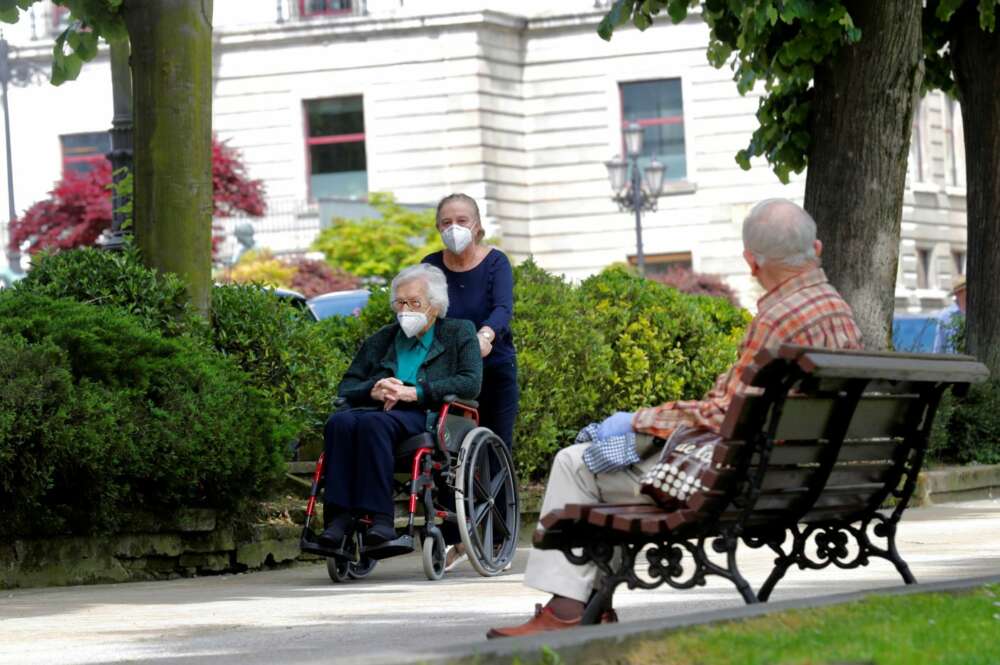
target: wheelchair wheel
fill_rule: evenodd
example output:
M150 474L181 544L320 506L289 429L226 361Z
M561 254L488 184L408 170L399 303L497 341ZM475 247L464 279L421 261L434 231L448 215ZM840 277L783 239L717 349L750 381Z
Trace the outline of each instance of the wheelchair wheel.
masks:
M349 570L352 563L348 560L335 557L328 557L326 561L328 573L332 581L339 583L344 583L350 580Z
M466 435L460 451L456 479L456 509L459 531L473 568L483 576L494 576L503 572L513 559L516 552L520 521L518 485L511 456L502 440L489 429L480 427L473 430Z
M423 569L429 581L436 581L443 578L446 561L446 548L443 536L438 532L434 535L423 538L422 549L422 553Z
M351 562L348 567L348 574L350 578L358 580L368 577L375 568L378 562L377 560L368 558L367 556L362 555L359 562Z

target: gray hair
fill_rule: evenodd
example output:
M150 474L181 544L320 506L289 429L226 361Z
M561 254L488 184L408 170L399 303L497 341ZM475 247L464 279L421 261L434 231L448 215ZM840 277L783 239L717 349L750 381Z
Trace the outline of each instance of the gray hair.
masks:
M780 198L770 198L757 203L748 214L743 223L743 240L745 248L753 254L758 264L775 263L791 267L797 267L817 259L815 248L816 232L816 223L803 208L791 201Z
M397 288L401 285L422 279L426 286L427 297L431 305L437 308L440 317L446 317L449 306L449 300L447 282L445 275L438 267L422 263L404 268L393 278L390 287L391 300L395 300Z

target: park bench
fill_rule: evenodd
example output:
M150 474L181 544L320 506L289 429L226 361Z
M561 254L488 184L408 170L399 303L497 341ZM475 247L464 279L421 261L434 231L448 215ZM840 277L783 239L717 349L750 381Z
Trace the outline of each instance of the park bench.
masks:
M611 604L615 589L624 582L630 588L653 589L665 583L681 590L704 584L709 574L732 581L746 603L765 602L791 565L818 570L832 565L846 570L867 564L874 556L892 562L907 585L916 582L895 546L896 527L916 486L938 404L947 388L962 395L970 384L987 379L988 369L972 357L815 349L786 345L775 351L762 350L743 374L744 381L760 391L734 398L720 433L728 442L725 458L715 460L727 470L723 489L694 494L685 509L669 510L650 504L570 505L542 516L544 530L534 533L535 548L561 550L573 564L595 563L599 570L598 582L582 621L593 624ZM736 554L740 542L752 548L768 547L776 553L773 570L756 594L738 570ZM649 569L636 572L636 557L645 550Z

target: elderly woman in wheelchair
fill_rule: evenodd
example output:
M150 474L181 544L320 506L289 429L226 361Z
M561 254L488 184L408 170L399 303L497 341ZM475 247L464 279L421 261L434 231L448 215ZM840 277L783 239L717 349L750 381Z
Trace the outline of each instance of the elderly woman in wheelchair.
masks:
M476 398L481 386L482 361L475 329L470 321L445 318L449 305L446 278L439 268L423 264L403 269L391 283L391 303L398 321L380 329L364 342L338 387L338 408L327 421L324 432L325 450L317 465L302 543L303 549L328 556L331 577L338 581L368 574L377 559L413 551L418 503L424 513L419 534L423 541L425 573L432 579L439 579L444 569L445 533L458 536L482 556L472 564L484 575L497 574L513 555L518 527L516 481L510 456L499 437L479 425ZM395 496L408 493L409 507L405 533L399 535L395 526ZM321 484L323 488L324 531L315 539L309 526ZM401 484L394 476L402 470L409 474Z

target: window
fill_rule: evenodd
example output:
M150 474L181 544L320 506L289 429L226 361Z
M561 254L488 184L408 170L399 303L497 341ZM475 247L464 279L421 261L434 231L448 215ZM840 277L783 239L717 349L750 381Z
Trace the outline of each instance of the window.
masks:
M106 132L79 133L60 136L62 155L63 173L72 171L80 173L89 172L104 160L111 149L110 134Z
M954 275L966 275L966 267L967 255L965 251L955 250L952 253Z
M306 17L313 16L338 14L349 13L352 11L352 0L298 0L300 16Z
M692 256L690 252L675 252L671 253L649 254L644 255L645 271L647 277L653 277L664 275L672 270L676 268L681 268L691 270L692 266ZM637 257L634 255L628 255L628 263L633 266L637 266Z
M623 129L630 123L637 122L643 129L643 147L639 162L644 167L655 157L666 166L665 180L681 180L687 178L681 79L665 79L661 80L620 83Z
M317 199L321 197L366 198L368 191L366 164L366 153L362 96L344 97L306 101L307 146L310 198Z
M917 277L917 289L927 289L931 288L932 273L931 268L931 250L918 248L916 251L916 257L917 263L916 267Z

